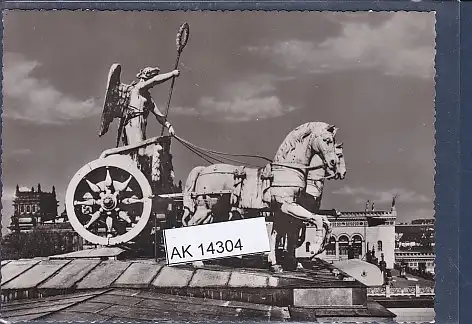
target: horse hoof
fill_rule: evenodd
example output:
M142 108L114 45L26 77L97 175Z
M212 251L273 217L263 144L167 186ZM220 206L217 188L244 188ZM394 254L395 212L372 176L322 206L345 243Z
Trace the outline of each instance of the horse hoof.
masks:
M205 264L201 261L196 261L192 263L193 267L198 268L205 266L203 265Z
M270 267L270 271L276 273L281 273L283 272L283 268L279 265L273 265Z

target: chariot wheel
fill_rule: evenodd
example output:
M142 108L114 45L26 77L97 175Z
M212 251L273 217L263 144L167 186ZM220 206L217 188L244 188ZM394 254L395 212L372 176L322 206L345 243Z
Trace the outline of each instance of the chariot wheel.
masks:
M74 176L68 186L65 198L67 214L70 222L75 231L87 241L93 244L108 246L112 246L131 241L143 231L150 218L152 203L152 189L147 179L129 156L114 155L92 161L81 168Z

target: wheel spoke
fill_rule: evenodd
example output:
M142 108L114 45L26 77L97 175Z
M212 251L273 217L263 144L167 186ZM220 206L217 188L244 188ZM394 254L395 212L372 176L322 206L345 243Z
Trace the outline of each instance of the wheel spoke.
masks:
M130 176L127 180L123 182L113 181L113 186L115 190L116 191L120 192L125 190L128 186L132 178L132 176Z
M109 216L106 218L107 232L108 236L111 236L111 234L113 223L113 218Z
M126 211L119 211L118 216L122 219L128 223L131 223L131 220Z
M99 200L91 199L87 199L89 200L81 201L74 201L74 205L77 206L83 205L84 206L90 206L99 205Z
M113 181L110 174L109 170L107 168L107 174L105 180L105 186L107 187L111 187L113 183Z
M110 174L109 170L107 168L107 172L106 175L105 180L101 181L96 184L100 189L101 192L105 192L106 190L112 186L113 182L113 181Z
M84 227L87 229L100 217L101 213L100 211L97 211L93 214L92 215L90 220Z
M96 193L100 192L101 190L99 186L93 183L86 179L85 181L86 181L92 191Z
M140 199L135 196L128 198L124 198L122 201L123 204L127 205L137 203L144 203L144 199Z

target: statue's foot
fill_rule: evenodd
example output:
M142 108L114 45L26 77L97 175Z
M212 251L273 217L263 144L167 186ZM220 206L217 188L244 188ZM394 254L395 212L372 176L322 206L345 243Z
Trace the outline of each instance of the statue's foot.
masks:
M277 264L273 265L270 266L270 271L276 273L282 273L283 271L283 270L282 266L281 266Z

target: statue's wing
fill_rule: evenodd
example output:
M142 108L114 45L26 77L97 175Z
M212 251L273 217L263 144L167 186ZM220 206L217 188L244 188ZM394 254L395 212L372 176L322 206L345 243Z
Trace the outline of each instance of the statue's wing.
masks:
M123 102L123 93L121 93L125 90L120 80L121 70L121 64L113 64L110 69L108 77L104 103L103 110L101 118L101 123L99 132L99 136L104 135L108 130L110 125L114 118L118 118L122 116Z

